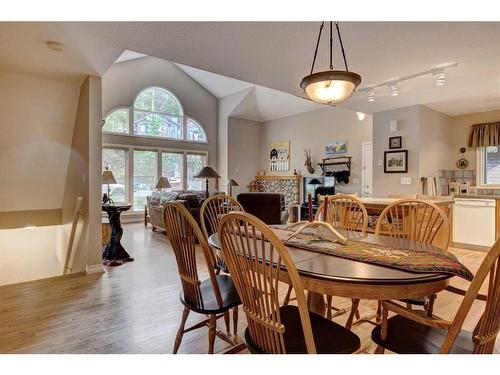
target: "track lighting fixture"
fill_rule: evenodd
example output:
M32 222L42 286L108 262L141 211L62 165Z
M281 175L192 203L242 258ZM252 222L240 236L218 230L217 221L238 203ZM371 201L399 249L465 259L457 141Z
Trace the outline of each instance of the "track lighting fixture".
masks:
M397 83L393 83L392 85L391 83L391 94L393 97L398 96L399 92L398 88Z
M444 70L441 71L441 72L437 74L436 85L438 86L442 86L446 83Z

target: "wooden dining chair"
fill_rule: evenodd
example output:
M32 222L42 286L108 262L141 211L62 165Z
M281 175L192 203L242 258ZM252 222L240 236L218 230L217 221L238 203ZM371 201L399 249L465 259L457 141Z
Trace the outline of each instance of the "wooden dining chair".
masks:
M295 265L284 245L266 224L254 216L244 212L233 212L224 216L221 221L219 233L223 255L243 304L243 310L247 316L248 327L245 332L245 341L250 352L279 354L290 353L342 353L346 354L356 352L360 347L360 341L357 335L334 322L314 313L308 312L303 286ZM293 286L296 297L297 306L287 305L280 306L279 295L279 285L284 279Z
M325 210L324 200L320 206L316 213L315 220L328 222L336 229L355 231L365 234L368 226L368 213L363 203L353 195L344 195L340 194L329 197L326 218L324 214ZM348 312L344 309L338 309L332 305L333 296L326 296L327 304L327 318L331 318ZM351 305L351 314L359 319L359 314L356 307L353 312ZM333 309L336 314L331 314ZM352 320L352 316L348 319Z
M209 352L213 354L215 335L232 345L237 345L227 335L216 328L216 323L219 318L224 317L226 324L226 330L229 335L229 312L232 308L233 313L234 335L237 333L238 307L241 303L230 275L216 275L213 267L215 260L213 253L209 248L207 241L191 213L181 204L177 202L171 202L164 205L164 216L167 234L175 255L182 287L180 300L184 307L181 323L175 340L173 354L177 352L185 333L207 325L209 329ZM189 328L184 327L190 311L209 316L208 318ZM204 259L209 278L202 281L199 276L197 264L197 255Z
M378 346L376 353L383 353L385 349L398 353L410 354L425 353L460 353L489 354L493 353L497 336L500 329L500 238L487 254L467 291L449 286L446 290L464 297L452 321L445 320L435 316L427 316L416 310L412 310L391 301L382 301L382 323L372 331L372 339ZM485 301L484 310L472 333L462 329L463 324L475 300ZM479 293L481 287L489 275L488 292L486 296ZM388 318L389 311L396 313L394 317Z
M447 250L450 239L450 223L446 214L440 207L429 201L424 201L420 199L404 199L395 202L384 209L379 218L376 225L375 234L380 235L387 235L393 237L411 240L433 245L443 250ZM435 299L435 295L419 299L413 299L403 300L408 306L415 305L423 306L429 315L432 315L433 304Z
M227 213L235 211L244 211L242 205L235 199L230 196L222 194L218 194L210 197L203 202L200 211L200 220L203 233L207 239L211 235L218 232L218 230L221 218ZM221 256L220 258L219 252L212 249L216 262L214 266L216 270L216 274L219 274L221 270L227 270L224 261Z

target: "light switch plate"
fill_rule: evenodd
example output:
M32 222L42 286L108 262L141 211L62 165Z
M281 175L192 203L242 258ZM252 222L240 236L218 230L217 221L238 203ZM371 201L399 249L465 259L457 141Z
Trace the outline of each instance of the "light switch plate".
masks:
M411 177L401 177L401 184L404 185L411 185Z
M378 166L383 166L383 160L382 159L378 159Z
M355 184L359 184L359 178L353 178L352 182Z

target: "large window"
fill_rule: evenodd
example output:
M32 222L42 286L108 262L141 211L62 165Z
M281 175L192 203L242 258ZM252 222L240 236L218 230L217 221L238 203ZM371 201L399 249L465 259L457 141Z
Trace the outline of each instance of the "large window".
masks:
M202 126L194 119L185 115L181 102L173 93L163 87L154 86L144 88L138 92L133 102L116 108L105 116L102 130L105 137L102 151L103 169L108 166L118 182L110 186L111 197L116 203L130 202L133 206L133 211L143 211L148 196L154 191L159 176L166 176L174 190L204 190L205 180L193 178L207 164L207 153L202 151L206 146L189 147L189 143L207 143L207 136ZM103 192L107 192L107 186L103 186Z
M169 91L160 87L148 87L139 92L131 106L118 108L110 112L104 119L103 131L109 133L129 134L129 135L145 137L158 137L170 139L182 140L190 142L207 142L207 136L202 126L195 120L185 115L180 101Z
M480 185L487 186L500 187L500 146L494 146L492 147L485 147L481 148L478 152L478 170Z
M106 116L103 127L103 131L107 132L118 133L129 133L129 108L120 108L115 110L114 110Z
M134 210L138 210L143 209L146 202L146 197L150 195L154 189L158 178L157 174L158 166L158 153L155 151L134 150L133 186L134 195L133 198L133 204Z
M197 179L193 177L207 164L207 154L205 153L182 150L168 150L160 148L145 149L140 146L124 146L104 145L102 151L102 168L108 167L114 174L117 184L110 184L111 198L117 203L123 203L132 202L133 211L142 211L146 203L146 199L155 189L159 176L164 176L168 178L173 190L204 190L205 179ZM107 192L107 184L102 187L102 193Z
M183 189L183 164L184 154L180 153L162 152L162 176L167 177L173 189Z
M127 172L126 150L115 148L103 148L102 155L102 169L107 168L112 171L117 183L115 184L110 184L110 197L116 203L125 203L127 192ZM102 193L107 193L108 185L102 185Z
M199 179L192 177L199 173L202 168L206 165L206 158L204 155L196 154L187 154L187 188L191 190L200 190L204 189L204 179Z

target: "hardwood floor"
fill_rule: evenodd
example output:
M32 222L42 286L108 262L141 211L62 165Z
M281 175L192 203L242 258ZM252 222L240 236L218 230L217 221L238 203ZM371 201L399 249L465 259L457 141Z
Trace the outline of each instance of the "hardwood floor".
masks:
M174 256L164 235L144 228L143 224L125 224L123 244L136 261L114 268L107 268L105 274L84 276L78 275L0 287L0 353L172 353L174 340L182 312L182 306L178 298L180 287ZM208 328L186 333L178 353L206 353L208 348ZM439 295L435 305L435 314L451 320L461 300L458 296L445 292ZM451 249L474 273L483 259L484 253L458 249ZM373 352L374 346L370 339L372 324L355 325L353 329L361 338L364 352ZM475 303L464 325L465 329L472 330L482 310L482 303ZM361 301L360 309L361 315L375 312L376 303L372 301ZM334 297L334 306L343 308L350 307L350 300ZM229 345L216 338L215 351L220 352L227 349ZM246 317L240 312L239 333L243 334L246 324ZM189 315L188 325L200 321L203 317L193 313ZM456 277L451 284L467 288L468 283ZM344 323L347 315L334 319L340 323ZM218 328L223 329L223 321L218 321ZM282 295L286 294L286 286L282 285ZM500 339L495 347L500 350ZM199 258L199 265L203 264Z

